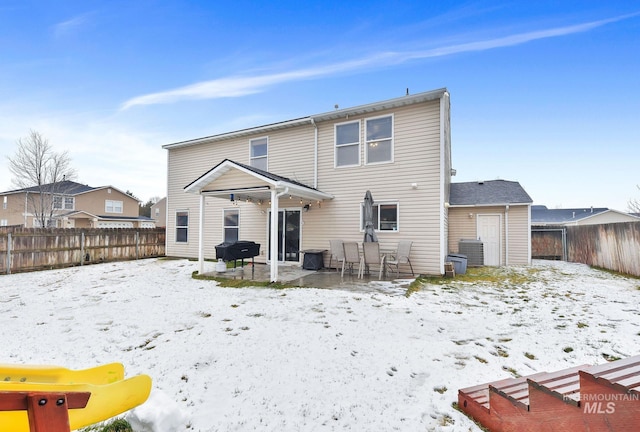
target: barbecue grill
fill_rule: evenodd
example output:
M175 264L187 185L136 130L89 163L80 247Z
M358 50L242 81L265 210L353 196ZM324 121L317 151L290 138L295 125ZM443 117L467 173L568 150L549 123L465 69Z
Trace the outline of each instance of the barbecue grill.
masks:
M237 241L235 242L224 242L216 246L216 259L221 259L226 262L230 261L234 261L234 268L235 268L238 260L242 260L242 266L244 266L244 259L251 258L253 263L255 256L259 255L260 244L250 241Z

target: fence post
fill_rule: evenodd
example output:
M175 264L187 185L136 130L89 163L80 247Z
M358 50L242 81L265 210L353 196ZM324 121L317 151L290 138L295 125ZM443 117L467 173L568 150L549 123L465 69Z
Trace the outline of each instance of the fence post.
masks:
M80 265L83 266L85 258L85 252L84 254L85 246L85 233L83 230L81 233L81 250Z
M8 232L7 235L7 245L6 266L6 274L11 274L11 247L12 237L10 232Z
M136 241L136 260L140 259L139 258L139 231L136 231L136 237L135 235Z

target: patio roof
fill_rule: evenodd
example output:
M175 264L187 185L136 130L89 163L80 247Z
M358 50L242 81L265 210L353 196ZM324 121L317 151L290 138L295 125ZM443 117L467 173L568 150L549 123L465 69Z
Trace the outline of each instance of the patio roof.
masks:
M225 159L220 163L184 188L185 192L228 199L233 194L236 199L242 201L251 200L255 202L260 201L268 201L271 196L270 190L274 190L279 193L283 192L299 198L314 201L318 200L333 199L333 195L325 193L297 181L288 178L228 159ZM232 187L216 188L214 182L221 177L232 170L240 171L251 176L257 182L250 184L240 184Z
M212 197L257 203L269 202L271 211L270 238L277 238L278 216L278 198L285 196L292 198L320 201L333 198L333 196L294 180L284 177L237 162L225 159L216 166L199 177L184 188L185 192L200 195L199 227L198 231L199 251L198 255L200 274L204 271L203 229L204 221L205 197ZM270 279L274 282L278 280L278 260L270 260ZM241 177L222 180L218 184L222 186L217 188L216 181L235 171L241 173ZM278 242L272 241L270 245L270 256L274 257L278 255Z

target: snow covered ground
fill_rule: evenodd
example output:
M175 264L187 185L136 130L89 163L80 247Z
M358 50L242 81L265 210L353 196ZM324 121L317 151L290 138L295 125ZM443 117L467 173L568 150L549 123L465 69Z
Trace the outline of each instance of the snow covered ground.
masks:
M419 431L477 431L481 430L453 407L458 389L506 377L556 370L581 364L604 364L606 356L624 357L637 354L640 341L640 280L613 275L578 264L536 261L531 268L510 268L514 275L521 274L535 281L494 284L471 284L451 279L447 285L428 285L408 298L391 290L387 293L366 293L321 289L219 288L215 282L191 279L196 262L152 259L0 276L0 299L1 363L53 364L78 369L115 361L124 363L128 376L146 372L154 379L153 397L130 418L162 422L155 430L200 431ZM183 423L175 429L170 422Z

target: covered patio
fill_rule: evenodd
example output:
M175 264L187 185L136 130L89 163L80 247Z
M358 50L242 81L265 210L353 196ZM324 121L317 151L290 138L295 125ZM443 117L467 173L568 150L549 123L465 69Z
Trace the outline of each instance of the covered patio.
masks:
M268 205L270 212L270 228L269 238L273 239L277 238L279 205L279 200L285 196L296 200L320 203L325 200L333 199L332 195L296 181L231 160L225 159L220 163L184 188L185 192L199 195L198 248L199 274L204 274L204 236L205 198L210 197L247 203L263 204ZM269 271L269 281L274 282L283 280L279 275L279 264L278 259L269 259L268 265ZM268 257L278 257L278 241L270 241Z

